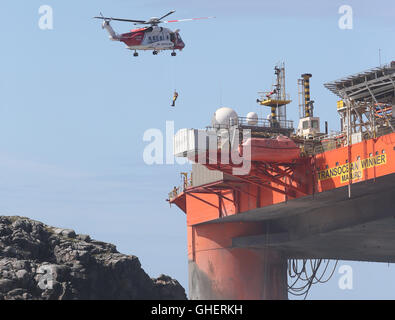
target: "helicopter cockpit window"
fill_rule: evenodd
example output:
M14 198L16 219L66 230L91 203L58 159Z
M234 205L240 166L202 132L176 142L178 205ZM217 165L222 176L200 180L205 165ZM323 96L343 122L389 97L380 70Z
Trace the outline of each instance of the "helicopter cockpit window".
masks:
M170 39L173 43L175 40L175 35L176 34L172 33L170 35Z

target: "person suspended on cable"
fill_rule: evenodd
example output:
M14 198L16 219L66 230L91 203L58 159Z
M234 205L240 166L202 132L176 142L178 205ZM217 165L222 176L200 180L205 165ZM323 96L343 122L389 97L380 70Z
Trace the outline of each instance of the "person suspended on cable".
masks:
M172 105L171 106L175 107L175 103L178 97L178 92L175 90L174 92Z

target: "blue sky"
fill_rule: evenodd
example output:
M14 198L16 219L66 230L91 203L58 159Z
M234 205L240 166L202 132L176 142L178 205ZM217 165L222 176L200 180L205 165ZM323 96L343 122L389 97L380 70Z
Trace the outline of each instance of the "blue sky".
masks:
M138 255L146 271L153 277L166 272L187 287L187 258L185 216L179 209L169 207L165 200L172 187L180 182L179 172L186 168L178 165L147 166L141 157L146 144L142 138L145 131L151 128L165 129L165 120L174 120L176 128L207 126L214 110L223 105L232 107L242 116L253 110L264 116L269 112L256 106L257 91L268 89L273 81L273 65L283 60L287 68L287 88L294 101L288 109L289 119L298 120L297 80L303 72L313 73L311 88L317 115L328 121L330 129L339 130L339 122L336 112L336 97L323 87L323 83L379 65L378 50L382 50L383 61L394 59L394 25L395 5L394 1L290 1L237 1L231 0L169 1L89 0L81 1L39 0L4 0L0 2L2 51L0 68L0 214L28 216L51 225L66 227L115 244L121 252ZM101 11L106 15L135 19L143 19L164 14L173 9L177 10L173 18L217 16L211 20L175 24L170 27L179 28L187 48L175 58L167 52L154 57L151 53L142 53L136 60L122 43L110 42L99 21L91 19ZM343 291L337 287L338 273L328 284L314 287L308 298L316 299L395 298L394 266L385 264L341 262L354 266L354 290ZM344 4L352 5L355 25L351 31L338 29L338 8ZM38 9L42 5L51 5L54 11L54 30L40 31ZM180 93L177 108L169 107L174 88ZM131 25L114 22L113 27L121 33L129 30Z

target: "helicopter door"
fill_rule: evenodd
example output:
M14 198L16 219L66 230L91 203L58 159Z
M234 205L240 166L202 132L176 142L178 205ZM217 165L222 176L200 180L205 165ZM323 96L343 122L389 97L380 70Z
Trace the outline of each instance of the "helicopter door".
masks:
M175 43L176 39L175 33L171 32L173 33L170 33L170 41L174 43Z

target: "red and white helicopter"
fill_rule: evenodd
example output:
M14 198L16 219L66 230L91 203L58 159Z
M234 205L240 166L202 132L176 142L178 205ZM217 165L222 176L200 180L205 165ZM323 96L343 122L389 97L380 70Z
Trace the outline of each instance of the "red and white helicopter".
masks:
M154 17L146 21L142 20L121 19L119 18L105 17L102 15L94 18L103 20L102 28L107 30L111 40L124 42L130 50L134 50L134 56L138 56L137 50L153 50L153 54L156 55L161 51L166 50L172 50L171 56L176 56L175 50L182 50L185 46L185 45L179 33L179 29L173 31L167 28L159 27L159 23L167 23L189 21L213 18L213 17L194 18L168 21L161 21L166 17L176 12L173 10L160 18ZM133 22L136 25L148 25L150 26L131 30L131 32L121 34L117 34L113 29L110 24L111 21Z

